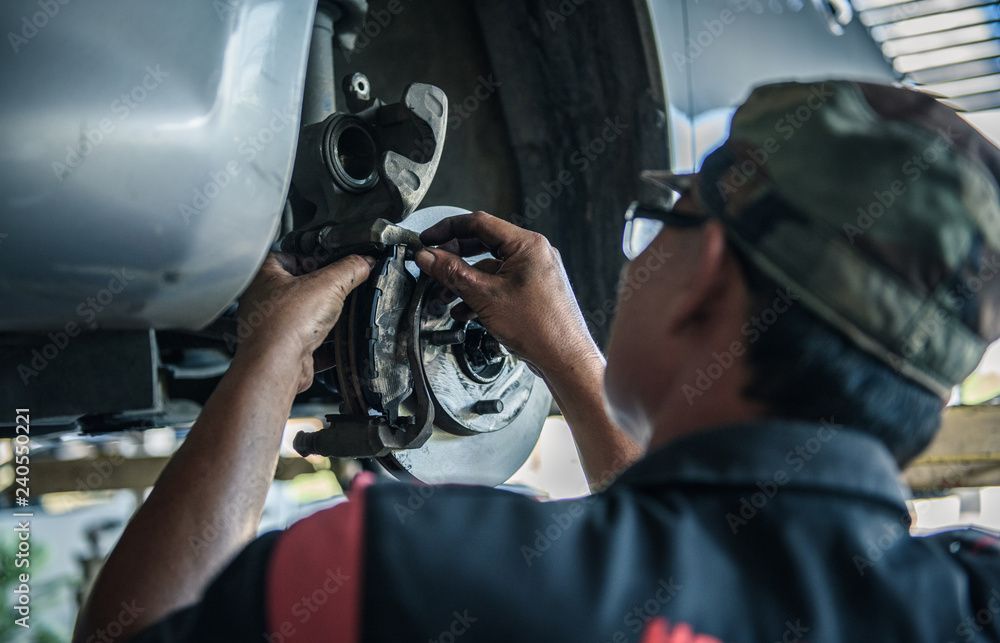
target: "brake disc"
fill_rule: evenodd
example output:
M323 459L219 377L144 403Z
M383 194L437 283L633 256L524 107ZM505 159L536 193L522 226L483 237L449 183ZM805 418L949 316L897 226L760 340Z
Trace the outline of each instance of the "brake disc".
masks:
M334 335L337 381L343 400L343 416L329 416L330 427L314 434L303 434L295 442L300 451L339 456L374 457L396 477L428 483L448 482L495 485L506 481L527 458L536 443L552 399L546 386L523 362L504 348L479 322L458 323L450 317L450 306L431 294L434 287L407 257L404 245L390 246L376 265L368 282L352 294ZM467 211L441 205L413 212L399 226L418 233L446 217Z
M525 461L536 443L551 404L551 396L543 381L528 369L527 364L510 353L478 323L460 324L451 319L449 308L430 302L421 309L422 363L435 408L434 432L421 448L394 451L381 461L389 469L428 482L458 482L496 485L508 479ZM415 211L401 223L401 227L420 232L446 217L467 212L459 207L437 206ZM444 343L460 336L462 341Z

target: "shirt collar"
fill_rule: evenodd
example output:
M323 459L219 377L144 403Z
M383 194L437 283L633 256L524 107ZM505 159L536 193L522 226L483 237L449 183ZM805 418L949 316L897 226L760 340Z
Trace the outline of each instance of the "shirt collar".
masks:
M780 488L796 488L858 495L890 503L896 508L903 508L908 491L901 481L898 467L886 447L872 435L840 425L779 420L765 420L721 427L679 438L645 457L621 475L618 482L627 485L665 484L757 487L762 484L774 483Z

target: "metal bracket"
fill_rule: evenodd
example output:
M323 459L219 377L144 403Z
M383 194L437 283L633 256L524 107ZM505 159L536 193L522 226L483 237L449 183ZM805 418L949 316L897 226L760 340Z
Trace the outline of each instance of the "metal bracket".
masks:
M293 183L299 195L316 206L315 217L281 239L282 251L311 255L319 248L330 250L356 244L363 230L370 230L373 220L381 219L397 224L413 211L424 197L435 175L443 150L447 121L447 98L441 88L416 82L407 87L398 103L388 104L372 98L370 82L360 73L347 78L348 106L362 110L355 113L334 113L321 122L302 128L293 175Z

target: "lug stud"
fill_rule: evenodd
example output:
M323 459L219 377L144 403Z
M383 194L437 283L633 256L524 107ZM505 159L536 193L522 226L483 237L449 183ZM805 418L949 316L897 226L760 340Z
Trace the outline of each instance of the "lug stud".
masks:
M504 406L502 400L496 399L490 399L488 400L482 400L475 402L472 406L472 410L476 413L481 415L494 414L502 413Z

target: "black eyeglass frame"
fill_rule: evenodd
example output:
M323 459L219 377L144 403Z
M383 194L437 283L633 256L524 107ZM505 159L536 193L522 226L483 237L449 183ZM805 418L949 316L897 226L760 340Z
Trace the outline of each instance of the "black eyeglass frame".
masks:
M624 212L625 223L623 234L622 248L627 258L631 260L638 256L639 252L633 252L631 247L633 222L636 219L645 219L659 221L665 226L677 228L691 228L703 225L712 217L707 214L680 213L676 211L672 205L668 207L657 204L645 204L639 201L633 201Z

